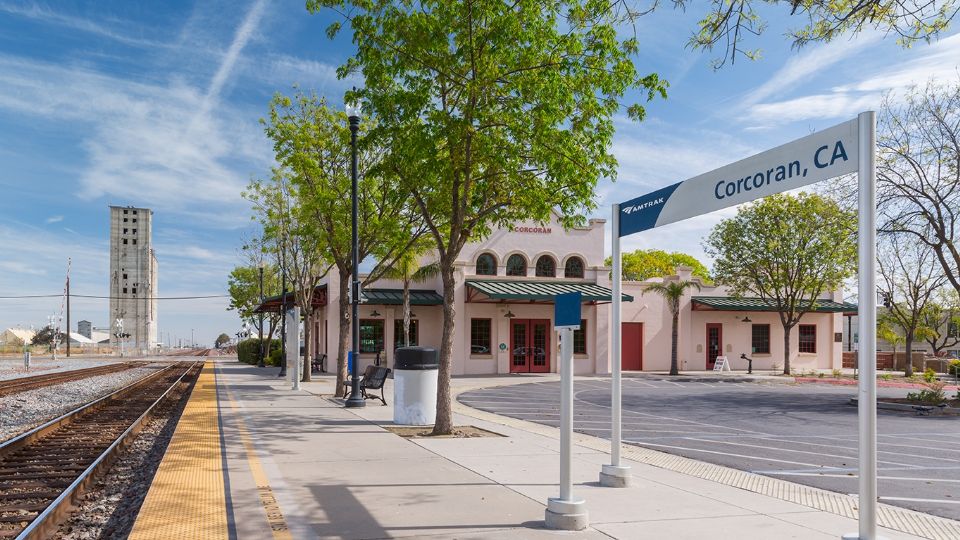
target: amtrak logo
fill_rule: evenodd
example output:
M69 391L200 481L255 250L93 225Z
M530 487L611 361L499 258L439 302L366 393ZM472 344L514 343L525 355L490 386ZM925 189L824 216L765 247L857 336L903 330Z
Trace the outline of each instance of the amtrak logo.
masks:
M665 197L660 197L653 200L647 201L639 204L624 208L623 212L627 214L646 209L651 207L660 205L664 203L666 199Z

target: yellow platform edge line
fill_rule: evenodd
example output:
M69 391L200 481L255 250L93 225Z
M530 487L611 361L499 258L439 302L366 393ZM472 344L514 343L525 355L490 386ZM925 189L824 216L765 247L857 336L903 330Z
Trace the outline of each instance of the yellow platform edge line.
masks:
M229 538L219 417L216 375L212 363L206 363L203 368L168 446L129 536L129 540L164 540L183 539L216 540Z

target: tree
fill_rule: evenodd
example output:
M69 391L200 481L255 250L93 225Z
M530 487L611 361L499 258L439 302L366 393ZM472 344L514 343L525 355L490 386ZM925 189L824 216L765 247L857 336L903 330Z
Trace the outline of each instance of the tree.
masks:
M918 330L925 332L922 323L922 314L931 302L934 295L945 283L945 277L936 261L933 251L928 245L915 241L901 232L884 236L879 244L877 261L879 274L878 287L886 299L887 315L903 330L906 353L906 358L904 370L907 377L912 376L912 356L913 346Z
M46 346L52 349L54 342L62 344L65 334L59 331L52 326L46 326L36 333L29 344L36 346Z
M298 203L305 219L314 225L316 249L323 251L330 265L336 268L339 276L339 328L336 394L342 396L347 378L346 352L350 349L350 307L348 290L353 273L352 256L351 136L346 113L330 109L326 100L315 95L298 92L292 99L278 94L271 100L269 118L262 121L267 135L272 140L277 161L289 176L292 187L299 195ZM362 261L372 254L378 260L364 280L365 284L376 280L422 233L416 224L418 216L408 207L406 194L396 188L390 177L374 172L373 167L380 159L383 149L366 136L370 123L369 119L361 123L358 150L358 259Z
M852 275L856 267L856 213L842 210L836 202L818 195L802 194L796 196L776 194L740 208L734 218L724 220L715 227L705 242L706 252L716 258L713 273L717 282L729 286L735 295L750 293L758 296L778 312L784 331L784 374L790 374L790 332L805 314L816 309L816 299L823 293L837 289L845 279Z
M616 161L609 148L621 99L628 89L641 88L648 99L665 94L666 84L655 74L639 76L632 60L638 49L636 38L620 39L617 20L608 3L583 0L480 2L469 0L427 0L422 2L382 0L308 0L307 8L315 12L326 6L348 16L356 51L337 72L342 77L358 74L366 81L363 89L348 93L348 99L360 98L378 122L372 133L390 145L381 167L396 177L419 210L437 250L444 297L437 414L434 435L452 432L450 381L454 325L455 260L466 243L484 238L494 228L525 219L545 223L556 208L565 227L581 222L583 214L595 206L594 189L600 177L616 178ZM645 109L637 103L625 109L630 118L642 119ZM338 21L327 29L332 38L342 27Z
M789 6L791 15L805 16L808 24L787 33L793 40L793 45L798 48L813 42L828 42L844 34L856 34L866 29L873 29L896 35L898 43L906 48L919 41L932 41L946 30L959 9L956 0L865 0L851 1L815 0L711 0L711 7L698 23L698 28L687 43L691 48L710 50L719 45L724 51L723 56L714 62L715 67L722 67L728 60L732 65L738 55L753 59L759 57L760 50L744 48L744 39L761 35L768 26L759 12L759 6L774 4ZM683 8L694 5L691 0L672 0L674 5ZM642 10L634 10L630 14L635 17L653 10L649 7ZM654 9L662 0L653 0Z
M900 344L904 343L904 338L898 329L898 322L890 316L888 312L884 312L877 320L877 337L887 342L891 346L895 365L897 348Z
M668 281L661 283L656 283L648 286L643 290L643 294L651 292L661 295L666 301L672 316L672 338L670 375L678 375L678 354L680 301L688 288L695 288L700 291L700 283L695 281Z
M880 232L906 234L931 249L945 278L956 292L960 294L960 246L957 239L960 234L960 79L951 86L930 83L924 89L913 88L904 99L885 98L879 123L878 149L881 155L877 165Z
M952 290L947 293L941 292L935 300L927 304L926 308L921 313L921 328L925 329L923 340L929 344L935 356L940 356L943 351L960 345L960 297Z
M403 285L402 311L403 317L403 333L402 342L403 346L409 346L411 318L410 314L411 310L410 287L413 282L422 282L439 275L439 265L435 262L421 266L421 258L426 250L424 241L419 243L403 253L391 268L384 273L384 278L402 281Z
M632 252L622 254L622 268L624 280L641 281L654 277L663 277L673 275L678 266L687 266L693 269L692 274L705 282L710 282L709 272L705 265L691 255L679 252L668 253L662 250L654 249L639 249ZM608 257L604 263L608 266L612 265L612 259Z
M216 339L214 345L218 349L230 342L230 338L228 334L222 332Z
M271 182L253 181L243 196L253 202L264 230L264 235L278 247L283 259L282 265L292 286L294 301L300 308L304 323L303 338L304 342L301 381L311 381L310 355L312 346L313 300L317 285L331 267L327 252L320 248L318 240L318 226L305 211L302 199L310 194L299 188L290 181L290 171L275 167Z

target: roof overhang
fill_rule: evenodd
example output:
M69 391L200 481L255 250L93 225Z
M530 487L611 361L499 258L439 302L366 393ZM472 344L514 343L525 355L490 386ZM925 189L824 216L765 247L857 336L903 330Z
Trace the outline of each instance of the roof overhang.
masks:
M284 294L267 297L252 311L255 313L281 313L284 305L291 307L295 304L295 294L291 291ZM314 309L327 305L327 284L322 284L315 287L314 293L311 304Z
M403 289L370 288L361 290L361 303L371 305L403 305ZM416 290L410 290L410 305L415 306L430 306L443 304L443 297L434 290L425 289L423 290L418 289Z
M467 289L467 302L484 302L539 303L552 304L556 295L574 292L581 292L583 303L607 303L612 301L612 291L608 288L589 282L572 282L548 280L486 280L468 279L466 283ZM622 293L621 300L629 302L633 301L633 297Z
M756 297L727 297L705 296L692 296L692 311L737 311L778 312L777 308L770 302ZM821 299L815 299L812 306L802 306L810 307L809 312L826 313L841 313L847 315L856 314L858 309L857 304Z

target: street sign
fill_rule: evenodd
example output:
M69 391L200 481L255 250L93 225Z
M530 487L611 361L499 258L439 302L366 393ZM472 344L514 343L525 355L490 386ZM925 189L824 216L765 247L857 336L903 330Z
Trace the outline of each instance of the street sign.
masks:
M857 143L858 119L853 119L788 143L620 204L619 236L624 236L751 201L769 195L794 189L841 175L857 172L859 152Z
M858 238L859 334L865 337L858 349L858 408L859 430L858 465L859 531L843 538L870 540L876 538L877 504L876 354L876 114L868 110L851 120L733 163L613 206L612 211L612 257L611 424L611 463L602 467L600 485L622 487L629 483L629 468L620 463L621 431L621 294L622 280L621 237L850 173L858 174Z
M581 325L581 310L582 296L581 292L573 292L569 293L555 295L555 303L554 328L558 330L568 328L575 330L579 329Z

